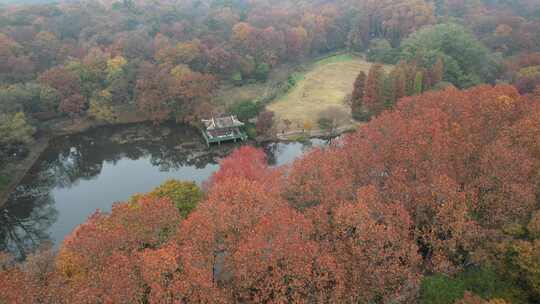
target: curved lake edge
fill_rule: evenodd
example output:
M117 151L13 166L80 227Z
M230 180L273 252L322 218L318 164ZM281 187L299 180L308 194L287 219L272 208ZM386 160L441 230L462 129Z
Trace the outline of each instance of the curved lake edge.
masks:
M16 168L12 173L11 180L7 187L0 191L0 209L4 207L8 201L10 196L47 149L50 143L56 139L65 136L69 136L82 135L97 129L106 128L114 128L148 124L149 122L145 120L136 120L116 123L112 124L81 118L78 123L72 122L68 127L53 131L43 131L32 146L26 158L16 163ZM269 143L286 142L295 142L310 139L329 139L354 131L354 127L343 128L332 134L328 134L320 131L315 130L308 132L300 131L296 131L285 134L276 134L275 136L261 137L244 142L258 145ZM195 127L183 124L176 124L179 126L195 129ZM202 143L202 136L198 139Z
M65 236L97 210L109 212L115 202L124 202L137 193L146 193L169 179L192 181L203 187L210 176L219 169L220 161L236 149L246 144L261 148L266 154L269 166L276 167L290 164L313 148L325 146L330 142L326 139L312 139L299 142L272 141L261 144L255 141L244 143L225 143L220 146L214 145L208 148L200 136L199 130L170 122L156 127L149 122L99 128L94 128L85 132L55 137L48 141L47 148L38 158L9 196L7 202L0 210L0 247L11 252L29 252L41 244L49 243L58 246Z

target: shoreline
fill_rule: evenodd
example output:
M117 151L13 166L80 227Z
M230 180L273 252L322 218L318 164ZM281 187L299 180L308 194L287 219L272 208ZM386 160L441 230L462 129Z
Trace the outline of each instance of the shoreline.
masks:
M29 171L34 165L42 154L47 148L52 137L45 135L36 140L27 157L16 164L14 169L10 171L12 171L12 177L5 189L0 192L0 208L2 208L7 202L11 193L12 193Z
M127 125L137 123L144 123L146 120L136 119L127 119L114 124L104 122L94 121L85 117L73 120L67 126L61 127L54 131L46 130L42 130L42 135L38 137L32 145L30 149L27 157L17 162L11 170L7 171L12 177L7 185L0 193L0 208L4 207L8 200L10 195L20 183L25 176L38 160L43 153L48 147L51 140L61 136L74 135L83 133L99 127L116 126ZM67 120L63 120L58 123L63 125Z
M349 125L345 125L337 128L332 132L329 133L328 131L320 129L315 129L307 131L303 130L292 130L284 133L280 133L276 134L275 139L276 141L285 142L297 141L298 138L309 138L307 139L316 138L332 138L337 137L344 134L355 131L358 128L359 124L351 124Z
M117 126L144 123L149 121L142 119L131 119L112 124L103 122L94 121L87 118L81 118L68 125L55 131L43 132L44 134L38 138L31 148L27 157L14 165L14 169L10 170L12 178L4 190L0 191L0 208L4 207L8 200L10 195L20 183L38 160L45 150L49 147L49 143L54 139L61 136L74 135L80 134L96 128ZM356 129L357 125L348 125L337 128L333 134L323 130L312 130L308 131L294 130L284 133L275 134L274 136L256 139L247 141L248 142L262 143L271 141L274 142L289 142L298 141L299 138L311 139L312 138L332 138L352 131Z
M118 121L111 123L91 119L87 117L82 117L74 119L63 118L55 121L51 121L50 125L41 130L41 135L35 139L35 143L31 146L27 157L14 163L11 169L6 170L5 174L11 176L9 183L3 190L0 190L0 208L4 207L8 200L10 195L26 175L49 145L50 141L61 136L80 134L95 128L103 127L127 125L131 124L148 122L149 120L136 111L131 111L121 111ZM248 142L254 142L258 144L268 142L283 142L302 141L303 139L318 138L332 138L356 129L357 124L345 125L331 132L325 130L313 129L308 131L304 130L291 130L284 133L277 133L271 136L265 136L253 139L248 139ZM308 61L297 64L293 69L297 71L302 70L308 64L329 58L337 55L351 53L358 57L358 53L346 51L337 51L317 57ZM264 102L265 105L269 104L275 100L275 96Z

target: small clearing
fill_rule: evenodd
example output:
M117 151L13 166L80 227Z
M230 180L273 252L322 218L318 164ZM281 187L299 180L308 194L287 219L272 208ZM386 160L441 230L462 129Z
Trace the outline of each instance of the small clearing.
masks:
M372 63L365 61L362 57L349 54L342 54L323 59L314 63L300 76L297 84L290 92L268 105L267 109L275 113L278 133L282 131L288 131L283 121L288 120L292 123L290 128L295 129L303 129L306 124L316 128L319 114L330 107L340 107L349 114L349 121L353 124L350 107L347 103L347 97L351 94L354 82L356 77L361 70L367 73ZM392 66L385 66L385 70L389 70Z

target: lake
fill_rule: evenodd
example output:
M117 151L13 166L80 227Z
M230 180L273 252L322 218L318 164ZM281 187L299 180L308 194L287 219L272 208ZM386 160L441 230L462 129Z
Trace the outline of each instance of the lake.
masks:
M9 201L0 211L0 251L7 250L20 256L44 244L60 245L65 236L97 210L110 211L113 202L125 201L135 193L148 192L168 179L176 179L194 181L200 184L219 168L219 160L227 155L240 145L231 143L207 148L197 130L187 127L170 124L154 128L148 124L132 125L100 128L76 135L60 137L51 141L50 145L11 195ZM319 139L313 139L306 143L271 143L261 146L267 154L270 165L277 166L289 163L314 146L324 145L326 141Z

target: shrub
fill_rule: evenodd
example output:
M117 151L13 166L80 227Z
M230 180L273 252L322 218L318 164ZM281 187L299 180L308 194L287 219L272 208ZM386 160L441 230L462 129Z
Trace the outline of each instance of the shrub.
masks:
M256 138L257 134L256 128L254 126L250 126L246 128L246 132L249 138L253 139Z
M231 77L231 81L237 86L241 86L243 83L243 78L241 73L239 72L234 72Z

